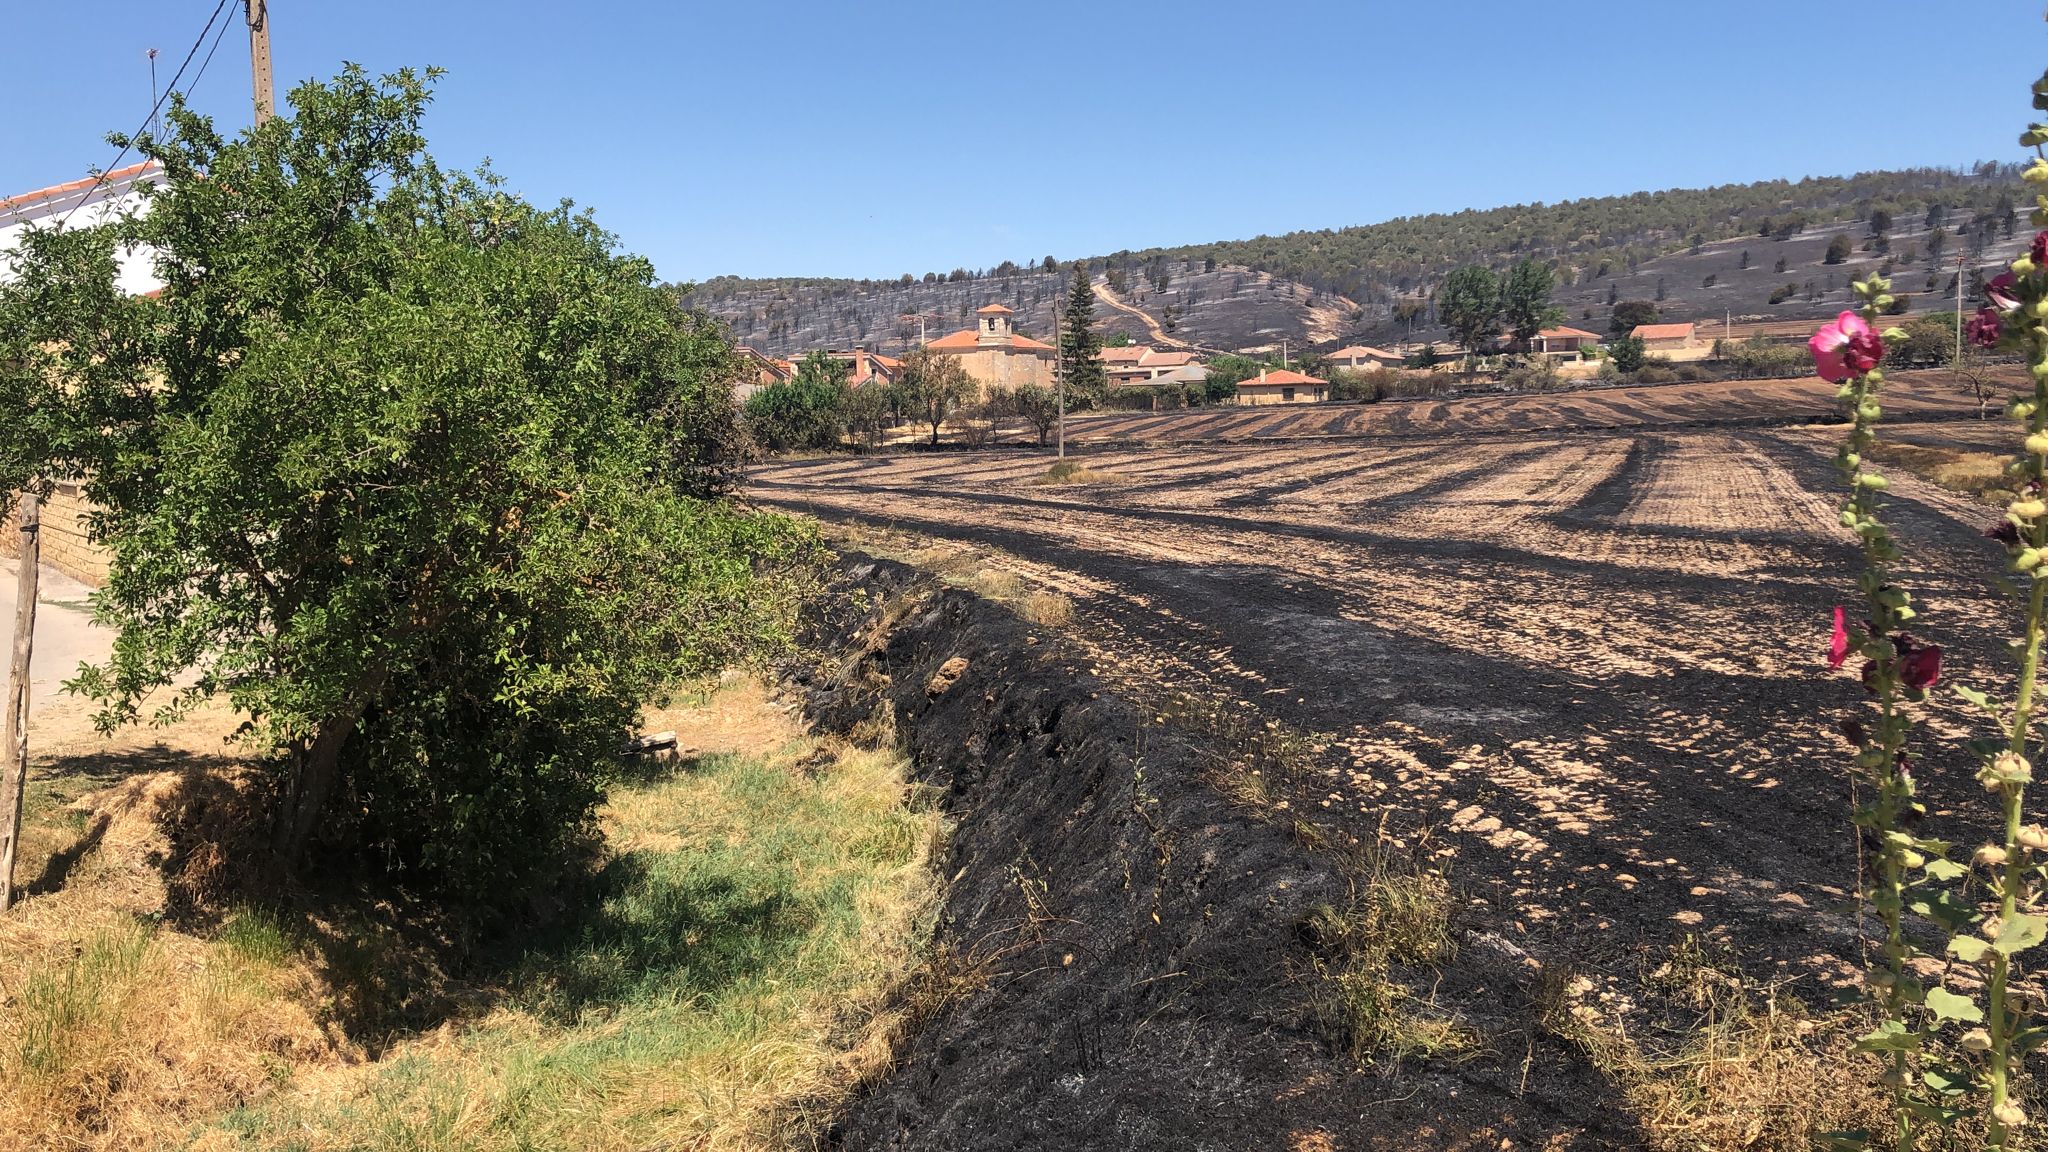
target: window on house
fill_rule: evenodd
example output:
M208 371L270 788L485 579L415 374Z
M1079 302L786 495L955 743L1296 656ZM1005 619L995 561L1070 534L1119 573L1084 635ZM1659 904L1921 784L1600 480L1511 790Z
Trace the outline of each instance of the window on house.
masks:
M1284 402L1291 402L1295 400L1295 389L1291 387L1284 387L1282 390L1282 398Z

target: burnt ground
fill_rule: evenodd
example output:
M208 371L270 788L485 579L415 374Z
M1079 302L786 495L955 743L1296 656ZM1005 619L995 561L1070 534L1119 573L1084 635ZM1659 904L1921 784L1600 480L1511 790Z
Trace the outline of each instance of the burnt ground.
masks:
M1177 690L1237 701L1330 742L1324 777L1287 800L1357 828L1428 828L1456 849L1461 884L1532 948L1596 957L1679 931L1734 930L1755 961L1791 974L1817 972L1846 950L1853 924L1823 911L1846 897L1855 864L1841 746L1831 724L1861 700L1853 668L1829 674L1822 662L1831 607L1851 595L1858 558L1836 519L1836 483L1824 430L1761 429L1339 442L1317 447L1164 449L1089 454L1087 464L1121 481L1085 487L1037 486L1043 459L965 455L804 461L761 471L751 493L765 504L971 542L1001 551L990 561L1071 595L1096 667L1137 695ZM1995 646L2010 613L1994 588L2001 557L1978 533L1995 512L1958 495L1898 476L1891 512L1911 559L1905 578L1926 603L1924 636L1949 648L1950 679L1987 684L2005 672ZM1961 710L1936 698L1924 751L1934 803L1972 806Z

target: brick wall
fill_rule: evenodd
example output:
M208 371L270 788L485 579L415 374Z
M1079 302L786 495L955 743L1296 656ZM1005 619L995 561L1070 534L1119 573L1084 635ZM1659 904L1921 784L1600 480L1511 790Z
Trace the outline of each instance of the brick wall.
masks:
M82 497L77 485L61 483L43 504L41 511L40 549L42 562L90 585L98 586L106 580L109 559L107 550L88 541L87 518L90 507ZM19 550L18 518L10 512L0 536L0 555L15 556Z

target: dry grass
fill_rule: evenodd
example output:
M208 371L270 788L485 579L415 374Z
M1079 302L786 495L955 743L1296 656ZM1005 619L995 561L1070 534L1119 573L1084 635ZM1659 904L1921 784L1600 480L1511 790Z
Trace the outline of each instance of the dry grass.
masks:
M1540 1014L1543 1027L1575 1048L1622 1092L1654 1152L1693 1152L1697 1150L1807 1150L1820 1132L1866 1128L1882 1131L1885 1101L1875 1089L1876 1071L1870 1058L1852 1053L1853 1039L1868 1022L1854 1009L1816 1016L1775 986L1755 987L1730 966L1725 969L1690 940L1679 944L1645 984L1696 1010L1695 1018L1664 1029L1628 1026L1629 1005L1599 991L1594 980L1556 968L1546 974Z
M1047 628L1062 628L1073 624L1076 606L1069 596L1035 586L1023 575L1001 564L1014 561L970 546L864 524L845 523L827 526L826 537L833 545L904 563L929 573L945 583L971 592L1006 606L1026 621Z
M1481 1055L1482 1039L1453 1012L1440 1006L1421 986L1438 966L1450 960L1455 950L1449 919L1453 901L1449 885L1439 873L1380 858L1364 876L1349 907L1318 906L1310 914L1303 928L1315 952L1314 969L1321 982L1312 999L1317 1018L1332 1041L1355 1060L1373 1060L1395 1065L1411 1058L1465 1060Z
M1034 482L1041 485L1092 485L1122 483L1125 478L1117 473L1092 469L1076 460L1062 460L1052 465L1044 475Z
M332 974L294 933L258 912L230 917L213 933L182 932L157 916L166 889L154 866L177 774L142 776L92 801L114 817L65 887L0 922L0 1147L98 1149L191 1146L204 1149L500 1149L779 1148L809 1141L824 1110L890 1065L909 1018L972 982L972 965L948 962L898 999L928 925L936 885L926 864L942 832L934 807L916 800L896 752L861 750L807 736L756 684L740 681L653 719L700 755L680 769L618 788L600 816L611 852L588 903L514 965L464 991L470 1014L367 1058L321 1019L340 1007Z
M2006 455L1883 440L1865 454L1873 461L1902 468L1950 490L1974 495L1990 503L2006 503L2013 496L2006 470L2013 457Z

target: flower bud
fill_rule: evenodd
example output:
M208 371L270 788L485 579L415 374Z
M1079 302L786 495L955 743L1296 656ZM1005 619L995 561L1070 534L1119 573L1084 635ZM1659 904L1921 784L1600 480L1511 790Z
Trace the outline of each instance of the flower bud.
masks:
M1887 486L1887 481L1882 475L1871 473L1864 473L1856 478L1855 484L1860 487L1872 490L1884 490Z
M2048 851L2048 829L2039 824L2028 824L2020 827L2017 831L2015 839L2020 846L2031 851Z
M2013 273L2017 276L2024 277L2030 275L2036 267L2028 255L2022 255L2014 260L2010 266Z
M1981 866L1994 867L2003 865L2007 860L2007 853L2004 848L1995 845L1988 844L1978 847L1973 856L1973 862Z
M2011 1129L2023 1127L2028 1121L2026 1114L2017 1104L2008 1101L1998 1105L1991 1110L1992 1119L2003 1128Z
M1965 1033L1960 1039L1961 1046L1970 1052L1981 1052L1988 1051L1992 1045L1991 1037L1984 1028L1976 1028Z
M2013 563L2016 570L2024 572L2035 568L2042 562L2041 552L2031 548L2024 549L2015 556Z
M2032 520L2048 514L2048 502L2033 498L2014 501L2007 510L2016 518L2022 520Z
M1881 1084L1888 1089L1898 1089L1906 1087L1911 1083L1910 1074L1896 1067L1887 1069L1880 1078Z
M2048 455L2048 433L2032 433L2025 439L2025 448L2030 453L2038 455Z
M2008 750L1998 754L1979 771L1977 778L1988 791L1996 792L2005 786L2031 783L2031 767L2026 759Z

